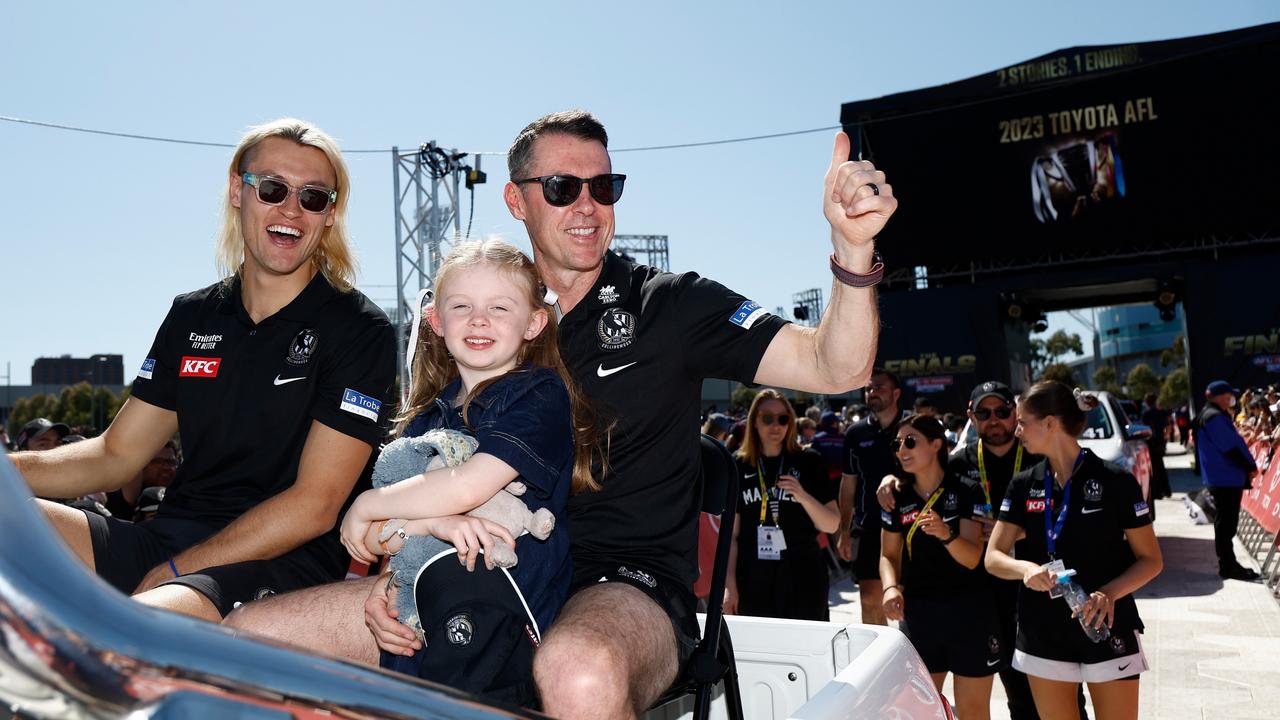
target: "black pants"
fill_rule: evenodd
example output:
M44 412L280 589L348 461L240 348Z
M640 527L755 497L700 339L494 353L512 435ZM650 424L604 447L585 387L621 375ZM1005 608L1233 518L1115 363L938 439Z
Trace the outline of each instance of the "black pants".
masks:
M1215 547L1219 562L1219 571L1234 569L1241 567L1234 554L1233 539L1237 531L1243 491L1242 487L1213 487L1209 489L1217 509L1217 514L1214 525Z

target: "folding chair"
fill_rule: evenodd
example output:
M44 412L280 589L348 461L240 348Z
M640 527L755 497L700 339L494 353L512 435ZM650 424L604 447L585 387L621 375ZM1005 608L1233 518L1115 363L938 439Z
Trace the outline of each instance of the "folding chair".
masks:
M727 718L739 720L743 717L741 699L732 645L727 625L723 619L723 602L727 573L733 570L728 567L739 484L738 469L733 457L722 444L703 433L701 437L702 494L701 511L721 517L703 637L693 653L684 672L653 707L658 707L688 694L695 694L694 720L708 718L712 691L718 682L724 681Z

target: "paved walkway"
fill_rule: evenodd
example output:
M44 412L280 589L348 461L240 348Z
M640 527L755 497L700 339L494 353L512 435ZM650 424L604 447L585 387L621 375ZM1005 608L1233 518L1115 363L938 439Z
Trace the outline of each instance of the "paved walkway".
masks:
M1193 526L1181 501L1187 492L1199 489L1199 479L1189 471L1189 456L1180 454L1167 457L1174 494L1172 499L1157 501L1155 526L1164 556L1164 572L1137 595L1138 609L1146 627L1143 642L1151 668L1141 680L1140 717L1167 720L1220 720L1280 718L1280 606L1262 584L1219 579L1211 525ZM847 580L831 589L832 621L858 622L860 613L856 588ZM1001 684L996 680L992 700L992 719L1005 720L1009 717ZM1237 542L1237 555L1246 567L1258 567ZM1182 453L1180 446L1170 445L1171 452ZM952 697L949 681L944 692Z

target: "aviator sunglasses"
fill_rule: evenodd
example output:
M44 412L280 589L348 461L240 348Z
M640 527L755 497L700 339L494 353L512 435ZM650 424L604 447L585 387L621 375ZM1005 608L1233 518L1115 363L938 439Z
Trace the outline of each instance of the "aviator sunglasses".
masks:
M279 178L246 172L242 176L243 182L255 188L258 200L265 204L276 206L282 205L288 198L290 194L296 193L300 207L307 212L318 214L324 213L337 198L337 191L317 185L305 185L299 188L295 188Z
M909 450L914 449L918 443L914 436L909 435L904 438L895 438L890 441L890 448L892 452L897 452L902 446Z
M972 411L975 419L980 422L984 422L990 419L993 413L999 419L1003 420L1007 419L1012 415L1013 409L1007 405L995 408L994 411L988 408L980 408Z
M626 174L603 174L584 179L571 175L553 175L534 177L512 181L517 185L537 182L541 184L544 198L549 205L556 207L565 207L575 202L579 196L584 182L588 185L590 196L598 203L605 205L615 204L622 195Z
M771 426L776 422L778 425L785 426L789 424L790 420L790 416L787 414L781 414L775 415L771 413L761 413L757 416L765 426Z

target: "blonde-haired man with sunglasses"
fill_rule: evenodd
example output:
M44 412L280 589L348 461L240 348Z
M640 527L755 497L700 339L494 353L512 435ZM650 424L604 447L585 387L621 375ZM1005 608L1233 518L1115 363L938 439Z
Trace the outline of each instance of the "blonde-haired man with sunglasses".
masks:
M143 603L217 622L238 605L264 596L342 578L349 562L332 528L380 439L395 370L395 334L385 314L352 286L355 269L345 226L350 177L336 143L318 127L299 120L284 119L251 128L237 148L229 166L217 255L222 281L175 299L132 386L131 396L102 436L42 454L19 453L11 457L38 497L66 497L123 487L178 430L187 454L154 518L137 524L96 516L41 499L40 507L79 557L114 586Z

